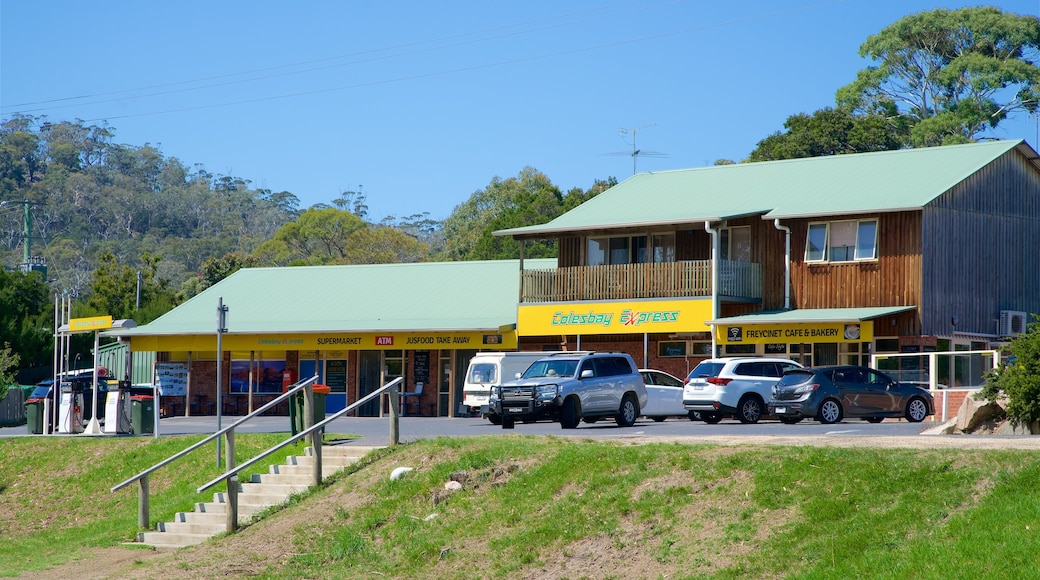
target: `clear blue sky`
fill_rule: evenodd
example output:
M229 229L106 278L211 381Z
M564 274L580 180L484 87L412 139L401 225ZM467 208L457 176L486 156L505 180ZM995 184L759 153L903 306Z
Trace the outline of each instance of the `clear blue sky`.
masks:
M761 139L778 130L789 115L833 105L835 91L869 63L856 54L864 39L909 13L978 4L930 0L729 0L725 1L607 0L497 2L353 1L108 1L2 0L0 16L0 119L17 112L112 126L118 143L155 146L189 166L200 164L210 173L247 178L253 186L294 193L305 207L337 198L341 191L364 187L372 219L426 212L440 220L495 177L509 178L531 165L562 189L589 187L598 178L631 176L632 161L631 144L668 156L638 158L638 171L704 166L722 158L743 160ZM994 137L1035 140L1038 119L1028 116L1006 121ZM1040 1L1000 1L1005 11L1037 15Z

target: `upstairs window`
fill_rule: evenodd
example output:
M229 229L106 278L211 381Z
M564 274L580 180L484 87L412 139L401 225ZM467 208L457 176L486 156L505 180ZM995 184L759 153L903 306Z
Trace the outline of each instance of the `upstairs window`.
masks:
M720 243L720 258L722 259L740 262L751 262L751 230L750 226L735 227L724 228L721 230Z
M670 262L675 261L675 234L658 234L649 236L651 245L648 248L648 236L600 237L587 239L587 266L645 263L649 261L658 262Z
M806 262L844 262L877 259L877 219L870 220L852 220L810 223L808 233L805 258Z

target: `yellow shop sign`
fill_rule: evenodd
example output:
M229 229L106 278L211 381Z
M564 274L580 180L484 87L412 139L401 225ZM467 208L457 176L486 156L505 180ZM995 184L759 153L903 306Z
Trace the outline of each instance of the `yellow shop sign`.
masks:
M767 324L720 324L716 326L716 339L719 344L809 343L868 342L873 341L873 323L868 321L851 321L849 322Z
M517 329L520 336L536 336L574 334L621 334L675 332L704 332L710 330L705 321L710 319L712 311L710 299L689 299L685 300L657 300L614 302L563 303L528 305L519 305Z
M350 333L277 334L225 334L222 339L222 345L225 350L240 351L313 351L378 350L489 349L516 350L518 341L516 331L501 332L497 329L493 331ZM147 350L181 352L215 351L216 346L215 334L205 335L162 336L137 336L130 338L135 350Z
M112 316L97 316L99 317L77 318L73 318L69 320L69 332L73 333L80 332L84 332L109 329L113 327L113 320Z

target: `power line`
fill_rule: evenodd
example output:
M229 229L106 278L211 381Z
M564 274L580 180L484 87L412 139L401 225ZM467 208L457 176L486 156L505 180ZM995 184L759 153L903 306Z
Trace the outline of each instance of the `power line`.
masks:
M372 49L331 57L206 77L200 79L180 81L129 89L124 89L77 96L22 103L0 107L4 109L102 97L164 88L279 70L318 63L362 56L439 42L560 19L639 2L644 0L630 0L597 8L481 30L380 48ZM635 12L675 3L680 0L670 0L648 6L540 27L450 44L380 56L338 64L263 76L229 81L195 87L135 95L90 102L22 110L17 113L24 113L86 105L100 104L117 101L164 95L307 73L440 50L552 29Z
M828 2L772 12L755 16L646 36L538 55L413 75L358 83L336 87L216 103L212 104L112 116L104 116L80 120L86 122L94 122L201 110L239 105L347 90L472 71L552 58L683 35L701 31L732 26L844 3L850 0L836 0ZM19 114L69 107L61 106L17 111L9 114ZM156 96L190 89L179 90L142 96ZM104 103L109 101L102 101L97 103L81 103L75 106ZM470 41L462 44L470 44L478 41ZM290 74L312 71L298 71ZM198 87L192 90L211 87ZM273 75L269 78L283 75ZM235 84L230 82L221 84Z

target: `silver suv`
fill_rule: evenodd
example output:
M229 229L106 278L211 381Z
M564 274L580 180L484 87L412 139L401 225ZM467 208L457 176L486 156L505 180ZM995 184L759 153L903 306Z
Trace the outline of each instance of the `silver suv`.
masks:
M709 359L703 361L689 373L684 387L683 402L685 410L698 412L706 423L718 423L723 417L734 416L743 423L756 423L766 411L766 401L771 400L771 387L780 380L786 370L802 368L800 364L785 358L751 357Z
M604 418L613 417L619 426L632 426L647 404L648 398L643 379L631 357L623 353L569 352L545 357L534 362L517 380L504 383L492 391L489 404L492 411L502 418L502 428L513 429L516 419L526 422L547 418L558 421L563 429L575 429L581 421L592 422Z

